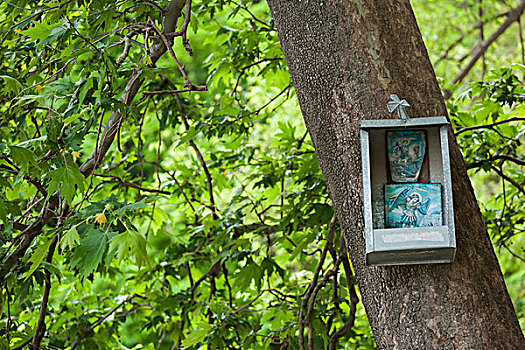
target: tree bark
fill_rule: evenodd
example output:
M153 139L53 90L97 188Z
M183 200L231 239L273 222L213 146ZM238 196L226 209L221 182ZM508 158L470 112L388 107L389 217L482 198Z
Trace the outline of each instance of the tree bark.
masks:
M365 250L359 128L362 119L395 118L386 112L389 95L395 93L413 106L408 111L412 117L447 116L445 104L411 7L408 0L331 1L323 0L268 0L305 120L338 217L343 229L363 301L379 349L525 349L525 340L521 331L467 174L465 165L453 134L449 131L457 243L457 253L454 263L383 267L366 267Z

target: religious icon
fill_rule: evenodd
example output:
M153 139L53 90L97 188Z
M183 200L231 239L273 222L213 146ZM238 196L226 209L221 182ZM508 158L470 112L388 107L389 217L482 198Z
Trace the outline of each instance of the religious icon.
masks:
M386 226L391 228L438 226L442 225L441 184L415 184L399 185L395 185L385 185L385 196L386 202L385 206Z
M426 148L425 131L390 131L387 135L388 156L392 180L395 182L417 182L421 170Z
M397 112L398 118L386 119L362 120L360 126L363 185L363 193L366 254L366 265L371 266L379 266L436 263L453 262L456 250L456 245L449 150L448 146L449 120L443 116L410 118L405 108L409 106L408 102L393 94L387 105L389 112Z

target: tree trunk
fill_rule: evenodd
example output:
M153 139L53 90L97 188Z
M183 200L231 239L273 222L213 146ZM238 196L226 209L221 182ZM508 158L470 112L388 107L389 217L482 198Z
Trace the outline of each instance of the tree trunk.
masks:
M332 199L346 239L362 298L378 347L382 349L525 349L525 340L521 331L467 174L464 162L453 134L449 131L457 243L457 251L454 263L384 267L366 267L365 250L359 129L360 119L392 118L386 107L391 93L408 100L412 107L408 111L412 117L447 116L445 104L409 2L405 0L334 1L320 0L268 0L297 93L304 118L315 148Z

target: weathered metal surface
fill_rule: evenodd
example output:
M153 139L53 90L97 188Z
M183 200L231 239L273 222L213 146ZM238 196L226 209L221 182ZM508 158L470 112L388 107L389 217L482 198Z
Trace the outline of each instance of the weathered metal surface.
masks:
M390 97L392 100L387 103L387 107L389 112L391 113L397 110L397 114L400 119L405 119L403 120L409 119L409 117L405 109L405 107L410 107L410 106L406 100L400 100L398 96L394 94L390 95Z
M413 118L402 120L404 119L391 119L369 120L365 120L361 121L361 129L368 129L379 128L383 129L388 128L408 127L421 126L439 126L448 124L447 118L443 116L437 117Z
M450 244L451 247L454 247L454 252L455 254L456 243L455 234L454 211L453 203L452 184L451 175L450 160L448 138L448 131L446 126L442 126L440 129L440 136L442 153L443 157L442 162L443 172L444 206L446 210L444 217L446 221L444 224L448 226L449 230ZM452 255L452 260L454 257Z
M364 194L363 194L365 230L364 234L366 243L366 252L373 251L373 241L372 234L373 236L372 207L371 180L370 166L363 167L363 190ZM362 158L367 160L368 163L370 159L369 134L367 131L362 130L360 131L361 143L361 150ZM363 161L364 166L364 160Z

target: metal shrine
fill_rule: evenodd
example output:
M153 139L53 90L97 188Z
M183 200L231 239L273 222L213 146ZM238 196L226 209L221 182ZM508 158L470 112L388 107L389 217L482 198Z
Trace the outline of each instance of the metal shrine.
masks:
M448 121L445 116L433 117L409 118L404 108L410 106L405 100L401 100L395 95L391 95L392 100L388 104L389 112L397 111L399 119L365 120L361 122L361 143L363 178L364 211L367 265L396 265L452 262L456 251L453 202L447 129Z

